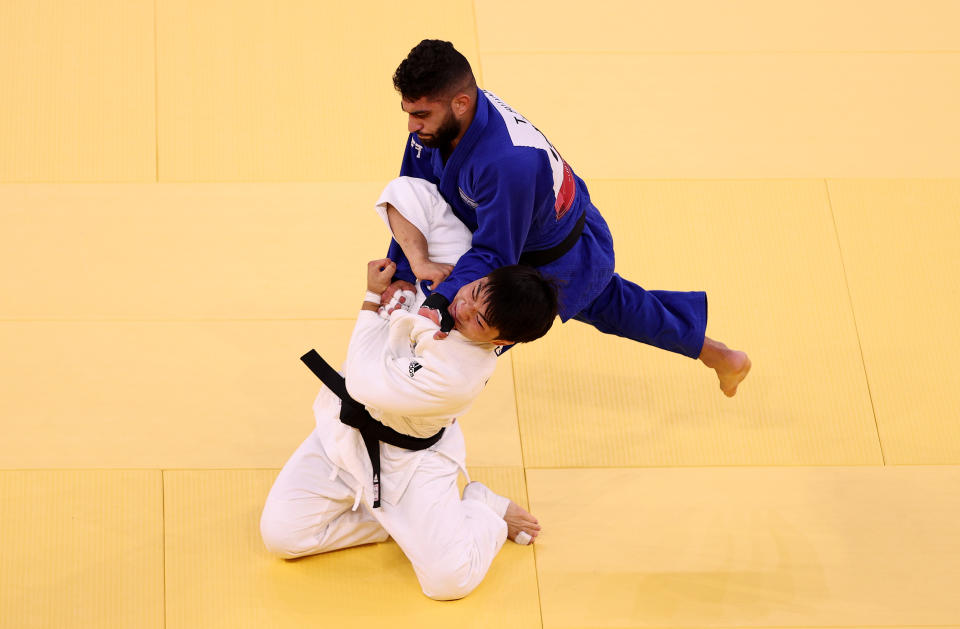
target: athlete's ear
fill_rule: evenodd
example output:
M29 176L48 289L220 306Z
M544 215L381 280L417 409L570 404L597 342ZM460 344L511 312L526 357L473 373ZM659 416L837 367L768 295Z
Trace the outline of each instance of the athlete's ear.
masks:
M453 99L451 105L454 112L457 116L462 116L469 111L472 100L470 96L463 92L458 92L456 96Z
M498 346L503 346L512 345L516 344L516 343L512 341L498 340L492 340L491 343Z

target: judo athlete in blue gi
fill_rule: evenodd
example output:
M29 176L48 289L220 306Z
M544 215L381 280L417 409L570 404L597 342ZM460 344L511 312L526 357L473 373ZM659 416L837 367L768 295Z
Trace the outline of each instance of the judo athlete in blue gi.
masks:
M603 217L592 203L586 184L537 128L493 93L478 88L468 61L448 42L426 39L412 49L393 75L394 85L401 96L401 108L407 113L409 133L399 175L423 179L436 185L457 216L472 232L472 246L447 275L448 268L407 259L394 239L386 256L398 264L391 290L410 289L417 279L436 288L420 312L442 326L438 338L453 326L454 317L446 308L462 286L501 266L521 263L533 266L560 283L560 318L565 322L572 318L591 324L602 332L618 335L697 359L716 371L722 392L731 397L752 366L747 355L706 337L707 301L705 292L647 291L615 273L613 241Z

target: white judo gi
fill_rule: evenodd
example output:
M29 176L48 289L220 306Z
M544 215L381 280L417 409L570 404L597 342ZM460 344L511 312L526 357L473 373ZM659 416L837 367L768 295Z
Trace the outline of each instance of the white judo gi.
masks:
M400 309L385 319L370 311L360 311L349 345L344 371L349 395L366 406L372 417L399 432L425 438L446 427L442 439L426 450L410 451L381 442L381 508L372 508L372 467L359 432L339 421L340 399L324 387L313 404L317 427L283 467L270 492L261 519L261 533L268 550L289 559L387 539L391 535L410 560L425 595L440 600L462 598L479 585L508 535L502 516L481 500L461 499L456 485L459 472L466 474L464 439L455 418L466 412L495 369L496 358L493 344L472 342L455 331L443 342L432 339L438 326L415 312L424 297L420 288L411 313ZM454 263L470 245L470 232L456 219L433 185L420 179L400 178L389 183L376 207L385 221L387 201L425 235L432 261Z

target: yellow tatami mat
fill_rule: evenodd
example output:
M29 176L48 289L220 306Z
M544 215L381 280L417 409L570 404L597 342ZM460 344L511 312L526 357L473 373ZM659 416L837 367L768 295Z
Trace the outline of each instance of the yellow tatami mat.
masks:
M355 317L366 288L366 262L386 255L390 233L373 209L385 182L366 184L266 184L0 185L0 230L6 237L0 252L0 319L125 318L169 319L202 318L261 319Z
M314 347L334 365L342 364L354 322L346 321L234 322L66 322L0 323L0 380L3 384L0 413L4 421L4 438L0 453L0 468L279 468L314 427L312 402L321 384L298 359L307 350ZM466 436L471 465L521 465L511 365L504 359L472 411L460 419Z
M389 619L403 627L449 627L537 629L541 627L533 549L507 543L482 584L465 600L440 604L423 596L408 560L393 541L289 561L269 556L259 537L259 516L276 471L237 470L233 471L166 472L166 629L323 626L364 629ZM514 493L522 490L524 483L521 468L494 470L470 470L475 479L488 482L495 491Z
M96 2L65 2L53 0L6 0L0 3L0 182L75 181L156 181L156 108L154 24L154 0L100 0Z
M865 361L886 462L896 464L960 464L960 374L955 364L960 349L960 292L957 287L960 276L960 181L862 181L830 180L829 187Z
M525 466L555 466L881 464L882 459L824 181L662 182L595 181L591 186L592 197L608 220L615 239L620 273L648 289L707 290L709 303L708 336L748 352L755 366L735 398L728 399L720 392L714 372L696 361L601 333L577 321L555 327L544 340L512 350Z
M960 352L960 118L960 5L952 0L817 0L789 5L754 0L661 2L456 0L428 7L375 0L348 3L244 0L0 0L0 629L432 628L575 629L838 629L960 628L960 376L951 359ZM471 477L528 507L544 528L534 547L505 543L482 584L462 601L434 602L423 595L409 561L393 541L289 561L268 555L258 531L263 504L280 468L315 427L312 404L321 384L298 359L311 347L339 367L366 288L366 263L386 254L390 235L372 207L401 164L409 124L391 77L411 48L424 38L450 39L469 60L480 83L536 123L582 178L613 232L619 274L651 290L705 290L709 300L708 336L749 353L754 368L733 399L722 395L714 372L699 362L570 322L506 354L462 425Z
M130 627L153 629L164 628L163 531L161 471L2 471L0 475L0 628L19 629Z
M734 0L721 3L703 0L666 3L653 0L608 0L590 5L588 11L576 0L534 0L520 3L503 0L480 0L476 4L480 52L512 51L539 52L649 52L810 51L892 51L956 51L960 33L960 8L951 0L921 0L910 4L889 0L870 4L868 12L860 0L812 0L802 3L772 3L761 0Z
M582 178L693 178L918 177L960 177L960 127L954 123L960 102L956 79L960 74L960 53L923 54L783 53L696 55L622 54L517 54L483 53L483 84L539 127Z
M465 0L446 2L442 11L419 11L385 0L369 3L280 3L267 5L255 0L219 0L197 4L188 0L160 0L158 5L159 181L232 181L383 180L397 175L406 137L406 119L392 84L392 73L414 45L426 36L451 40L478 67L472 2Z
M960 468L738 468L579 470L527 470L531 509L543 526L536 551L544 629L618 627L910 627L957 624L960 543L955 524L960 511Z

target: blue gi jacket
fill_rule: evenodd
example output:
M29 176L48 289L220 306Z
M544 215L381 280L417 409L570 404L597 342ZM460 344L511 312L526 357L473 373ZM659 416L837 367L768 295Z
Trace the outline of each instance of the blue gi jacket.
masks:
M463 137L444 164L439 150L423 146L414 133L409 136L399 176L420 177L435 184L456 215L473 233L472 248L462 256L451 275L435 289L451 301L460 288L499 267L518 263L521 252L548 249L564 240L582 214L587 213L584 231L574 247L559 259L539 269L560 282L560 316L563 321L570 319L595 299L612 277L614 266L613 243L605 222L591 202L585 183L576 175L542 133L523 117L490 92L478 89L476 114ZM416 281L397 241L392 241L387 256L397 263L396 279Z

